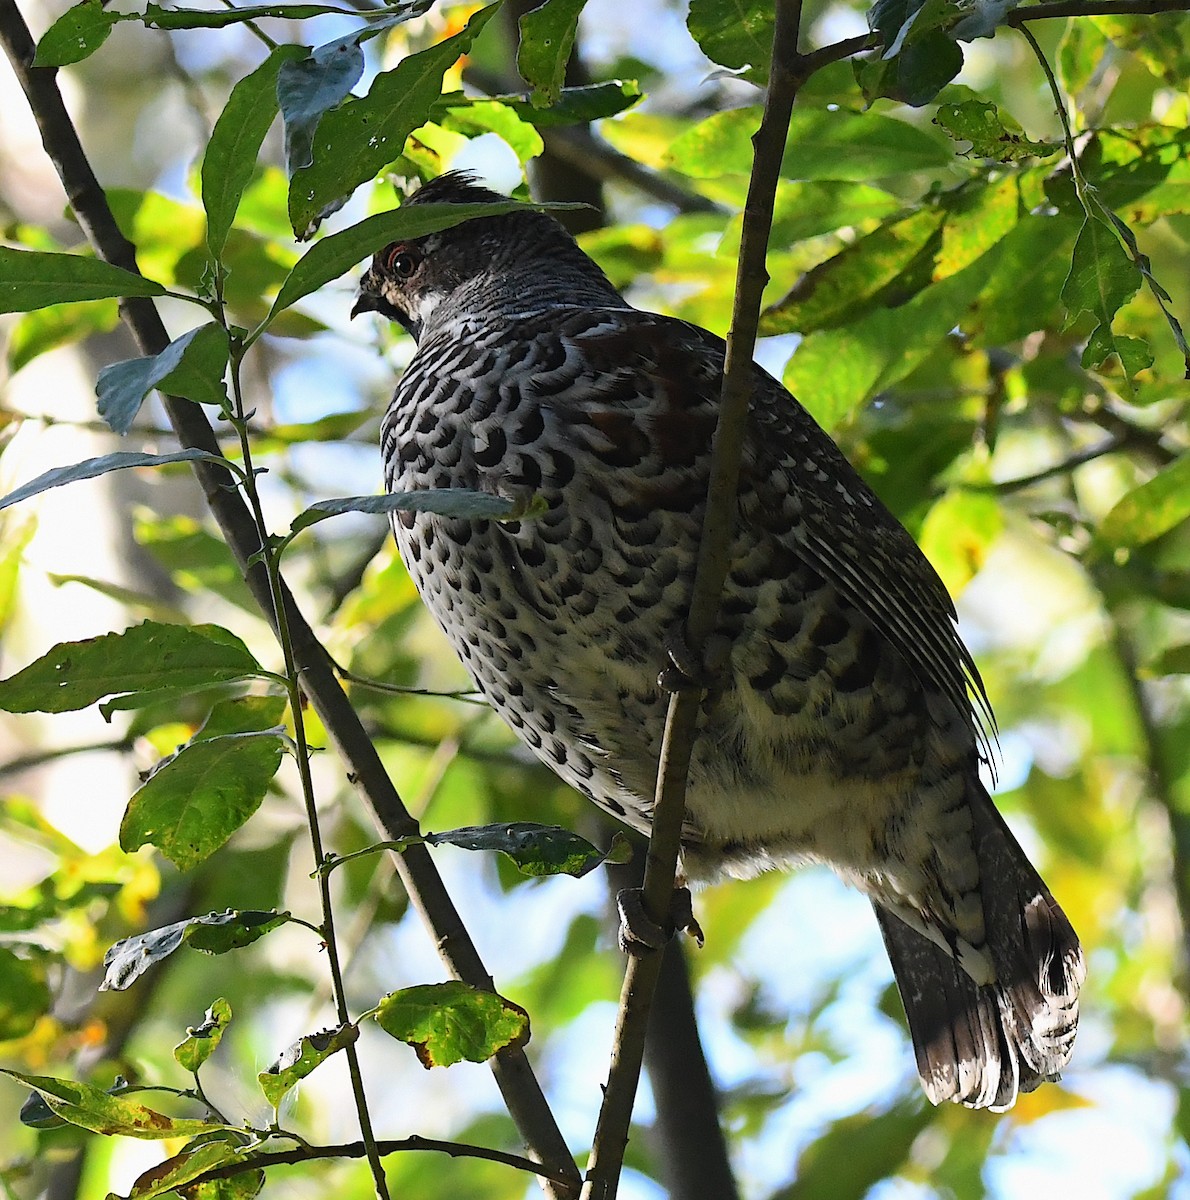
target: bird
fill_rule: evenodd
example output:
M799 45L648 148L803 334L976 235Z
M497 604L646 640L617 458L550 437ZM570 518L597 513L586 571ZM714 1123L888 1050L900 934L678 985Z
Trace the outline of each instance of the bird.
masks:
M776 379L754 365L728 576L702 676L698 734L689 773L681 855L683 877L696 883L812 863L823 863L870 898L893 969L927 1098L1000 1111L1065 1068L1072 1053L1086 963L1077 935L989 797L979 772L995 735L987 697L946 588L914 540L801 405ZM632 307L553 215L529 206L383 246L365 269L351 316L373 311L405 328L417 344L380 426L387 492L459 487L537 504L536 514L505 522L400 510L392 518L397 547L422 598L489 703L534 754L601 809L647 835L667 702L666 647L681 647L703 520L726 344L698 325ZM420 186L407 205L506 202L468 173L447 172Z

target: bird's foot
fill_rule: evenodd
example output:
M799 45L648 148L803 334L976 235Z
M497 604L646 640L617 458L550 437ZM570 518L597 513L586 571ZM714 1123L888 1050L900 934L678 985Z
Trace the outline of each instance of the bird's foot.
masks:
M654 921L646 911L643 902L643 890L639 888L624 888L617 893L616 902L620 920L618 939L621 951L634 957L641 957L651 951L660 950L672 939L676 932L685 932L694 938L700 949L704 943L704 934L693 912L691 892L686 886L679 886L673 890L667 922L663 926Z
M667 663L659 672L657 681L659 688L670 693L695 690L705 693L714 689L721 677L730 655L730 640L721 635L712 635L703 646L700 656L691 650L682 627L671 632L665 643Z

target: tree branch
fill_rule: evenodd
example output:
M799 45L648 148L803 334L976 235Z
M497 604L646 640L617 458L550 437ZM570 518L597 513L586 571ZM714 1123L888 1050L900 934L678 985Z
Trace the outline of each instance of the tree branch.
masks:
M60 96L54 68L33 68L34 41L16 5L10 1L0 4L0 38L40 128L44 147L59 174L72 209L99 258L139 274L134 249L118 227ZM395 840L416 830L416 823L407 811L336 677L329 657L297 607L288 588L282 585L284 616L290 628L301 683L332 738L372 816L387 838ZM395 856L396 870L452 974L473 986L493 991L492 981L425 847L417 846ZM571 1185L551 1183L553 1196L572 1197L578 1188L578 1172L523 1051L508 1048L492 1059L492 1068L509 1111L534 1158L545 1164L552 1178L571 1180ZM261 563L251 561L260 548L258 531L228 473L216 464L193 463L196 476L213 515L267 621L278 630L278 615L273 609L267 575ZM181 444L219 454L221 450L201 406L168 395L163 399L169 420ZM143 355L160 354L170 340L152 299L130 298L121 303L121 313Z
M714 440L705 516L685 638L696 659L713 630L729 565L740 467L751 394L754 350L763 291L768 279L765 261L776 190L794 100L808 69L797 51L802 0L777 0L770 82L760 126L753 138L754 160L745 207L731 327L728 335L719 417ZM583 1193L583 1200L612 1200L616 1195L639 1078L650 1005L660 972L662 955L656 951L629 961L622 990L611 1064ZM685 807L686 780L696 738L701 702L701 692L686 689L671 696L662 744L644 886L644 909L659 926L665 923L672 899Z

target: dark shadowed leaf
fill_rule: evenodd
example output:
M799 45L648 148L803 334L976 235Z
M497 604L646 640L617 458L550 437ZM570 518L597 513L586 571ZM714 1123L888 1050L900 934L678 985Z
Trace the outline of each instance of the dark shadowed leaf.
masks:
M282 65L302 55L303 47L287 44L275 48L257 69L238 81L216 123L203 158L201 173L201 197L207 216L207 243L211 256L218 257L222 252L240 200L254 171L262 142L278 111L277 78Z
M770 0L691 0L687 20L688 31L711 61L743 73L744 77L759 85L767 83L771 56L774 19L774 6Z
M230 734L191 742L161 764L131 799L120 826L120 845L127 853L151 843L182 871L190 869L206 859L252 816L259 806L279 766L286 743L276 732Z
M74 482L97 477L116 470L138 467L157 467L183 462L206 461L228 465L226 460L217 455L195 449L185 450L159 455L131 452L118 452L47 471L28 483L0 498L0 509L6 508L47 490Z
M82 61L101 47L117 22L129 19L129 15L105 9L102 0L82 0L60 16L39 40L33 62L34 67L58 67Z
M342 13L341 6L333 4L309 3L286 3L240 6L229 10L217 9L164 8L156 3L148 3L143 21L150 27L170 30L193 28L221 28L234 24L270 17L289 20L302 20L328 14Z
M600 83L563 89L557 102L548 108L537 108L521 97L511 96L492 97L512 108L521 118L540 128L587 123L615 115L633 106L643 96L639 86L635 81L611 80Z
M0 313L32 310L59 303L121 297L162 295L166 290L161 284L97 259L75 254L23 250L0 246Z
M427 489L410 492L330 499L317 502L298 515L291 525L292 534L331 517L353 512L385 515L400 511L430 512L443 516L464 519L521 519L540 514L534 497L522 502L489 493L462 488Z
M260 675L262 669L241 640L226 630L214 625L180 626L147 621L124 632L59 645L16 674L0 682L0 709L12 712L63 712L84 708L104 696L136 692L199 687Z
M160 1139L189 1136L227 1127L217 1122L172 1118L127 1098L116 1096L85 1083L0 1069L2 1073L35 1090L54 1114L70 1124L102 1134L130 1136L145 1139Z
M109 948L104 957L105 976L99 990L124 990L151 966L167 957L185 943L208 953L217 954L248 945L289 920L288 912L245 910L230 910L193 917L119 941Z
M305 1036L287 1048L267 1070L258 1074L258 1082L269 1104L276 1109L285 1094L330 1056L359 1039L359 1025L347 1024L336 1029L323 1031Z
M286 697L279 695L252 695L235 697L217 702L192 740L197 741L232 734L267 731L274 729L280 723L288 705Z
M39 1019L49 1011L51 999L44 965L37 960L19 956L8 948L0 946L0 1042L23 1037L31 1031Z
M191 1073L196 1072L220 1044L224 1032L233 1017L231 1007L226 999L219 998L207 1009L204 1019L198 1026L188 1029L186 1038L173 1049L174 1058L183 1069Z
M116 433L127 434L149 390L159 387L163 392L223 408L228 404L223 378L229 355L227 332L218 324L211 322L191 330L176 339L158 355L122 361L106 366L99 372L96 388L99 414Z
M366 97L348 100L323 116L315 133L313 163L293 173L290 186L289 209L292 226L298 237L308 237L325 214L340 205L355 189L401 155L408 134L423 124L440 91L443 74L469 49L476 36L500 6L496 3L473 14L464 29L438 44L404 59L394 70L377 75Z
M448 844L471 850L498 851L510 857L524 874L534 876L565 874L579 878L605 861L624 862L631 856L631 847L622 835L616 834L609 850L605 853L580 836L562 828L526 822L516 822L483 826L464 827L424 836L429 845Z
M424 1067L449 1066L460 1061L482 1062L507 1045L523 1046L530 1036L528 1013L496 993L480 991L458 981L444 983L415 986L391 993L382 999L375 1014L377 1021L389 1035L412 1046Z
M559 99L564 83L566 68L577 30L579 17L587 0L547 0L521 16L519 22L520 35L517 56L517 70L532 89L532 104L541 107L550 107Z

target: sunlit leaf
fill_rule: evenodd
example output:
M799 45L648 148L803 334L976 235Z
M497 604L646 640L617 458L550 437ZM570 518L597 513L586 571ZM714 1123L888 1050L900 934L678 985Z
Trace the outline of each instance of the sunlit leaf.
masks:
M16 674L0 682L0 709L12 712L63 712L84 708L103 697L120 693L201 687L258 675L262 669L240 639L226 630L212 625L178 626L146 621L121 633L113 633L86 640L60 644Z
M151 966L165 958L185 944L211 954L219 954L248 945L290 920L287 912L230 910L193 917L119 941L110 947L104 957L105 976L99 990L124 990Z
M0 313L35 310L53 304L119 297L158 296L167 290L161 284L95 258L74 254L24 250L0 245Z
M579 17L587 0L547 0L524 14L519 19L519 41L517 55L517 71L532 89L532 103L539 107L548 107L558 101L564 84L566 68L577 30Z
M711 61L740 72L752 82L761 85L767 82L773 43L774 5L766 0L691 0L686 24L691 35Z
M268 1103L275 1108L279 1105L285 1094L330 1056L357 1041L359 1036L359 1025L347 1024L338 1028L304 1036L285 1050L267 1070L258 1074L257 1079Z
M109 1200L145 1200L168 1195L185 1196L187 1200L198 1200L202 1193L186 1184L211 1171L243 1160L249 1140L248 1135L241 1131L221 1130L216 1133L208 1133L195 1138L176 1154L151 1167L138 1176L126 1198L109 1196ZM247 1192L221 1194L221 1200L231 1200L232 1196L254 1197L263 1181L263 1172L246 1172L216 1182L223 1184L243 1179L253 1182L258 1175L261 1183ZM206 1200L214 1200L209 1193Z
M1104 519L1098 533L1099 538L1110 547L1134 547L1150 542L1190 518L1190 453L1186 453L1118 501Z
M40 355L56 348L82 340L97 333L110 332L119 322L118 302L113 299L99 301L55 304L23 314L12 327L7 344L8 369L14 374Z
M0 1072L37 1091L53 1113L70 1124L101 1134L130 1136L145 1139L160 1139L189 1136L215 1129L228 1128L217 1122L172 1118L125 1097L114 1096L86 1083L29 1074L0 1068Z
M130 853L146 843L153 845L181 870L189 870L206 859L252 816L261 803L283 755L285 743L276 732L265 731L195 739L161 764L131 798L120 827L120 847Z
M956 104L940 104L934 119L956 142L970 142L970 147L959 152L965 155L988 158L1003 162L1013 162L1030 157L1049 157L1063 150L1063 143L1030 140L1011 119L1003 116L995 105L989 102L971 100Z
M424 1067L449 1066L460 1061L483 1062L505 1046L522 1046L529 1040L529 1019L524 1010L495 993L477 990L457 980L444 983L415 986L391 993L382 999L375 1015L378 1024L391 1036L412 1046Z
M187 1030L187 1037L173 1049L173 1054L176 1062L185 1070L191 1073L196 1072L217 1048L232 1017L231 1007L226 999L217 998L207 1010L203 1021L198 1025Z

